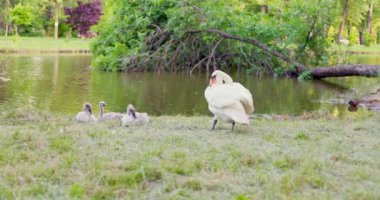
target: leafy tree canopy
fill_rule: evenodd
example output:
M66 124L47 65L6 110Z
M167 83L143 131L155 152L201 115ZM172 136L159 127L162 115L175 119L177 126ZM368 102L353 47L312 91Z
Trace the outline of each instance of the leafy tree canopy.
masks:
M191 71L211 69L216 66L220 68L243 67L247 70L266 68L274 72L278 66L287 66L276 58L270 57L259 48L239 42L230 40L223 40L219 35L202 32L202 30L217 29L244 38L254 38L270 46L272 50L278 51L290 57L311 65L327 63L327 29L334 19L335 5L329 0L312 0L306 1L300 0L282 1L278 0L266 1L240 0L178 0L132 0L128 1L118 0L116 1L106 1L106 12L97 28L100 36L93 46L93 50L95 58L94 65L105 70L125 70L129 71L144 70L166 71L183 70ZM261 7L266 6L265 12Z
M17 4L11 11L10 13L11 15L11 20L17 25L30 25L32 22L32 14L30 8L21 4Z

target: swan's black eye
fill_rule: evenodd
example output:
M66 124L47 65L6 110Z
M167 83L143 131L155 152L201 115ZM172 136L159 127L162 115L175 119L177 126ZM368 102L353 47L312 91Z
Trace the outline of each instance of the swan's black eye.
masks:
M223 84L225 84L225 81L223 79Z

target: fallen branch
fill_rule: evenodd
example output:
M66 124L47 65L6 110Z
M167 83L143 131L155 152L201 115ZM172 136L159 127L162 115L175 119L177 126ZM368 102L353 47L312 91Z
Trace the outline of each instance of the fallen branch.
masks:
M315 68L310 71L313 78L318 79L330 77L334 77L355 76L361 76L372 77L376 77L380 71L380 66L366 65L356 64L352 64L354 65L348 65L332 67L321 67Z
M208 29L204 30L191 30L187 32L192 33L197 33L202 32L215 33L222 37L226 39L231 39L251 44L261 49L271 55L281 59L286 62L295 66L295 70L288 70L283 74L289 77L299 77L302 73L309 72L311 76L311 78L318 79L330 77L356 76L375 77L379 75L380 71L380 66L356 64L340 66L324 67L313 68L309 67L308 68L299 62L293 61L287 56L277 51L271 49L266 45L255 39L248 39L244 38L224 32L220 30L212 29Z
M231 39L251 44L276 57L282 59L282 60L295 66L297 71L299 71L304 70L305 66L302 64L295 61L293 61L287 56L277 51L273 50L272 50L266 45L255 39L249 39L243 38L224 32L220 30L212 29L207 29L205 30L191 30L187 32L192 33L197 33L202 32L215 33L222 37L227 39Z

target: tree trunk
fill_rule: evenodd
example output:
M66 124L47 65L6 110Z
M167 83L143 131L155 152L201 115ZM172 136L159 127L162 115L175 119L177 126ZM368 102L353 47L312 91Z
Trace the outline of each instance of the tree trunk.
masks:
M15 31L15 35L18 36L18 29L17 25L14 25Z
M7 22L5 25L5 35L7 38L9 30L9 25Z
M351 65L347 65L331 67L319 67L311 70L311 74L313 78L318 79L330 77L335 77L356 76L376 77L380 71L380 66L366 65L357 64L353 64Z
M367 18L367 29L369 34L371 34L371 23L373 12L374 0L371 0L369 7Z
M347 13L349 0L345 0L344 3L343 8L343 12L342 16L343 18L340 24L340 27L338 33L338 40L342 39L342 35L344 27L345 22L347 17Z
M54 38L57 39L58 39L58 34L59 18L59 4L58 0L55 0L55 16L54 31Z
M263 5L265 4L261 5L260 4L260 8L262 13L266 13L267 15L268 11L268 5Z
M356 64L352 64L350 65L333 66L329 67L319 67L315 68L305 69L303 71L297 72L294 70L289 70L284 72L283 74L284 76L296 78L303 73L307 72L310 73L312 79L319 79L333 77L359 76L372 77L376 77L379 75L380 71L380 66L368 65Z
M10 7L11 5L9 0L6 0L6 5L4 9L6 10L6 13L4 13L8 16L6 16L5 25L5 35L7 38L9 31L9 26L10 22L9 22L10 20L9 19L10 15L9 17L10 13Z
M363 45L363 32L361 31L359 31L359 44L362 45Z

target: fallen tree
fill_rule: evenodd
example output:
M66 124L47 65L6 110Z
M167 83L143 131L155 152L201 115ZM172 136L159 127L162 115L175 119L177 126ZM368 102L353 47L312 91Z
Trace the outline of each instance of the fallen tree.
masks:
M294 69L285 71L283 75L290 77L298 77L302 74L306 74L310 76L310 78L317 79L332 77L357 76L374 77L378 76L380 70L380 66L356 64L337 66L323 67L317 67L315 68L311 67L307 67L301 63L292 60L287 56L277 51L270 49L270 47L263 43L255 39L249 39L230 34L220 30L214 29L208 29L204 30L191 30L187 32L192 33L199 33L204 32L217 34L221 37L225 39L230 39L235 40L253 45L269 54L270 55L278 58L288 63L294 67Z
M380 70L380 66L368 65L356 64L352 64L350 65L333 66L327 67L307 68L303 68L303 69L298 71L296 70L288 70L284 72L284 76L297 78L298 77L303 73L304 73L311 78L315 79L319 79L331 77L339 77L354 76L377 77L379 74Z
M374 77L378 76L378 74L380 70L380 66L379 66L355 64L353 65L348 65L332 67L320 67L312 69L311 70L310 72L314 79L315 78L320 79L320 78L333 77L354 76L359 76Z

